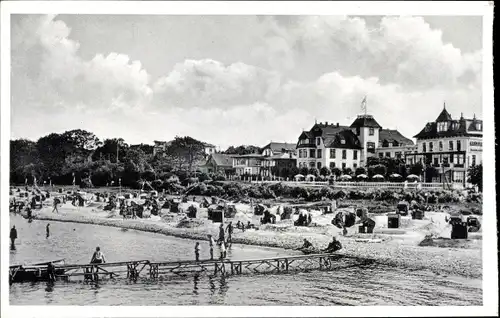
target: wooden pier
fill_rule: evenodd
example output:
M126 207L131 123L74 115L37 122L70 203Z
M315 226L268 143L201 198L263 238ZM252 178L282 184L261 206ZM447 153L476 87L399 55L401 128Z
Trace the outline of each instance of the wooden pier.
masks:
M80 278L80 280L96 282L105 278L124 278L136 281L139 278L143 278L155 280L162 277L174 275L185 276L190 274L205 273L209 275L219 275L224 276L250 274L277 274L295 272L305 272L315 270L325 271L339 269L347 267L360 267L369 265L375 261L339 254L308 254L310 255L287 256L268 258L235 260L229 259L216 259L212 260L153 262L146 260L119 262L99 264L81 264L55 265L55 279L68 281L73 278ZM11 282L40 280L49 280L48 275L42 272L47 269L41 266L20 268L12 265L10 271ZM28 279L19 279L21 271L38 271L38 275L28 275Z

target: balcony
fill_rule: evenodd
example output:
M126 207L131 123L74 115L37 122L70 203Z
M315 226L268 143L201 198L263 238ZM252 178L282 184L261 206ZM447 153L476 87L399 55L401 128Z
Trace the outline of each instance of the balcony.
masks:
M432 167L436 167L439 168L440 166L440 164L432 164Z
M450 167L450 164L448 163L443 163L443 167Z
M459 168L464 168L464 164L454 164L454 167Z

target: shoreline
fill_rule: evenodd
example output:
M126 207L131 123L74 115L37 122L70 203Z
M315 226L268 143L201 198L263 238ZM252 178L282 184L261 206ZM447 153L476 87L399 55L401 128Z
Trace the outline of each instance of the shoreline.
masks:
M427 270L439 275L450 275L476 279L482 279L482 263L481 250L432 247L420 247L387 242L377 243L357 243L353 238L338 236L344 248L337 253L372 260L384 265L402 267L415 270ZM34 219L40 220L97 225L130 229L187 239L207 241L207 234L218 236L217 227L212 224L189 228L179 228L162 221L155 221L148 219L127 219L104 217L96 215L84 214L80 211L76 213L52 213L43 209L33 215ZM275 231L258 230L258 231L247 230L243 233L236 230L233 234L232 243L239 244L273 248L292 249L301 246L303 238L308 238L316 245L320 246L328 244L332 233L282 233Z

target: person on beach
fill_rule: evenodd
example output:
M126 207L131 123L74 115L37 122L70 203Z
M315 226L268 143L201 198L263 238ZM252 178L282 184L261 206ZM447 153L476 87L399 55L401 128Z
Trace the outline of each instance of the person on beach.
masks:
M213 251L215 243L214 239L213 239L212 235L208 235L210 251L210 260L213 260Z
M46 229L46 238L49 238L50 234L50 224L47 224Z
M105 259L103 253L100 251L100 247L96 247L96 251L94 253L90 262L92 264L96 264L105 263Z
M221 255L220 257L222 260L226 258L226 249L225 244L223 241L220 246L220 251Z
M332 241L333 242L330 242L327 248L322 250L322 252L327 253L332 253L337 251L341 249L342 249L342 247L341 243L337 240L335 236L333 236Z
M15 249L15 240L16 240L18 236L17 235L17 231L15 227L16 226L13 226L10 232L11 248L11 249Z
M49 282L55 282L55 267L53 263L51 261L47 266L47 270L48 278Z
M222 222L219 228L219 240L218 238L219 243L224 242L225 240L225 233L223 224Z
M226 230L228 234L227 241L228 244L232 243L232 239L233 227L232 222L229 222L228 226L227 226Z
M57 212L57 213L59 212L58 209L58 205L60 202L59 198L54 198L54 199L53 203L54 207L52 211L52 213Z
M196 242L195 245L195 258L196 262L199 262L200 247L200 243L198 242Z

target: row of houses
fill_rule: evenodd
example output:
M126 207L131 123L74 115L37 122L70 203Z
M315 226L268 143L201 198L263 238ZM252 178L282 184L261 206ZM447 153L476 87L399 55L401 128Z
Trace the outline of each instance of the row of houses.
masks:
M349 168L353 170L367 165L368 158L373 157L383 158L387 157L400 159L410 166L418 162L425 166L434 166L438 173L433 178L433 182L448 182L465 183L467 170L474 165L482 163L482 120L476 118L466 119L462 114L459 119L453 119L444 106L435 121L427 123L421 131L414 136L416 143L404 136L397 130L383 128L372 115L366 114L359 115L349 126L326 122L316 122L311 129L300 134L296 143L285 143L271 142L262 148L260 153L241 155L226 155L207 148L207 161L199 168L207 173L220 172L226 174L271 176L285 169L306 167L319 169L323 167L344 169Z

